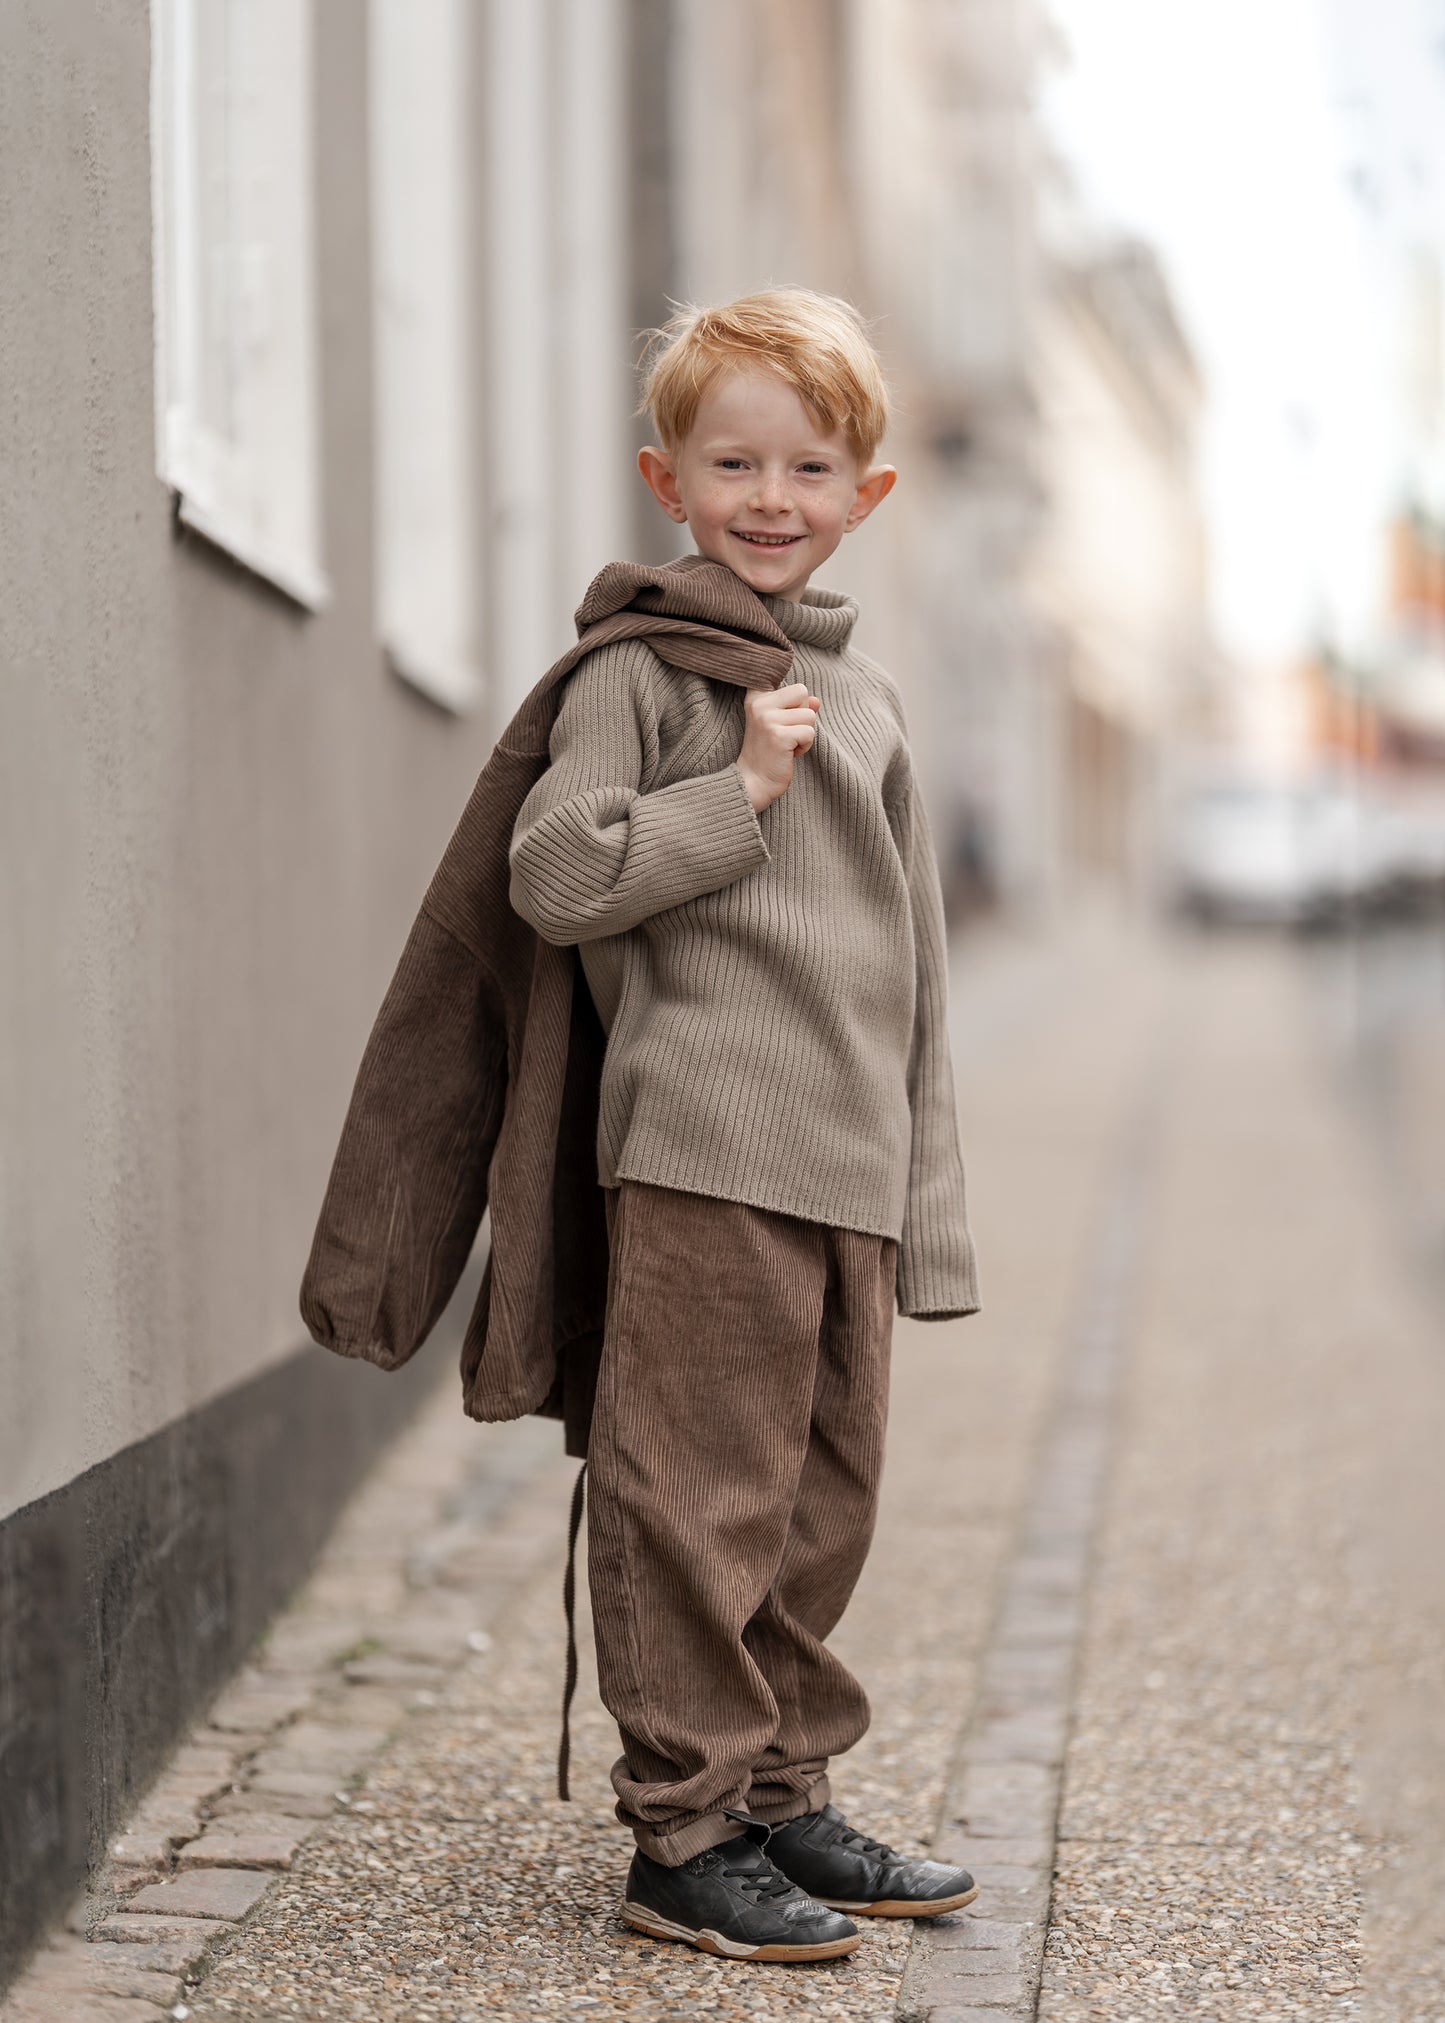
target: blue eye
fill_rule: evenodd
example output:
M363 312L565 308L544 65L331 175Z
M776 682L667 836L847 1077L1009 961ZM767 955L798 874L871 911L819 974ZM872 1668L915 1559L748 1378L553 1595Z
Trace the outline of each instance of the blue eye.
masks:
M743 460L739 458L724 458L718 460L720 467L726 469L742 468L743 464Z

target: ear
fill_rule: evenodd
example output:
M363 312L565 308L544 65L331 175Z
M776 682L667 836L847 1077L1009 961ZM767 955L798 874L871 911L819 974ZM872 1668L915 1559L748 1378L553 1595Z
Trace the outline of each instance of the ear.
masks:
M654 497L672 520L678 523L686 522L686 512L677 483L674 458L666 451L654 446L646 446L639 451L637 461L639 472Z
M854 502L845 520L844 531L851 532L889 495L897 480L897 472L895 467L885 465L872 467L859 482Z

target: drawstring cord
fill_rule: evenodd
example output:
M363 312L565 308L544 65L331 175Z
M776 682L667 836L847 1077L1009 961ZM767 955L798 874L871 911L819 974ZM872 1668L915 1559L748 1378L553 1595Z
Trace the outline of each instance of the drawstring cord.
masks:
M583 1516L587 1464L584 1460L577 1476L571 1501L566 1568L564 1579L563 1598L567 1630L566 1668L557 1767L557 1787L559 1799L567 1802L570 1798L568 1771L570 1763L570 1713L579 1673L575 1626L576 1573L576 1548Z

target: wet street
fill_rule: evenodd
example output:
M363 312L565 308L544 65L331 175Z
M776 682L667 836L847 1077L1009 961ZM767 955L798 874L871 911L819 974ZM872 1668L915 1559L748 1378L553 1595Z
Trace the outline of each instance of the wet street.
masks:
M953 974L961 1107L986 1310L965 1322L897 1328L889 1474L874 1555L836 1642L869 1686L875 1725L834 1779L840 1805L880 1838L969 1863L981 1885L970 1911L927 1927L874 1920L857 1955L820 1970L735 1966L630 1934L616 1916L627 1850L611 1818L607 1772L616 1745L585 1655L571 1805L552 1795L562 1655L560 1592L569 1467L549 1427L470 1428L449 1381L356 1502L311 1583L152 1798L111 1878L13 1996L5 2019L159 2017L179 1998L197 2023L434 2023L471 2018L906 2019L906 2023L1151 2023L1154 2018L1436 2023L1445 2012L1440 1705L1445 1316L1430 1280L1445 1239L1445 964L1423 928L1318 942L1234 934L1147 936L1099 922L1049 942L983 931L959 941Z

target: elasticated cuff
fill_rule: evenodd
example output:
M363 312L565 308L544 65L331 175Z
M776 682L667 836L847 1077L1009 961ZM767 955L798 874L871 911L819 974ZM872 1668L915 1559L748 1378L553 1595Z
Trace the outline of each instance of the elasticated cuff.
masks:
M632 1829L638 1848L651 1859L665 1866L679 1866L694 1856L739 1835L742 1830L740 1821L721 1811L706 1814L662 1836L654 1834L647 1828L634 1825Z
M747 1809L751 1815L773 1826L781 1826L794 1819L819 1811L831 1801L831 1786L828 1774L822 1774L812 1782L804 1795L790 1794L771 1800L750 1800Z

